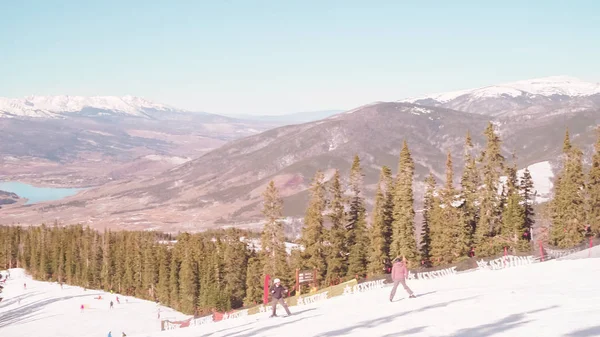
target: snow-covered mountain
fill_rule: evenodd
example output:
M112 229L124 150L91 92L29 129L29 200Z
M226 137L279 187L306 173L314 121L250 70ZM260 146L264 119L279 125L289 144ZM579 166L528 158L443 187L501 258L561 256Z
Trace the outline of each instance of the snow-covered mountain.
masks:
M96 96L90 97L61 95L62 96L31 96L18 99L4 98L0 97L0 117L56 118L62 118L66 115L94 112L98 115L107 115L111 114L126 115L137 117L147 117L147 112L185 112L184 110L175 108L170 106L153 102L140 97L130 96L116 97L118 96Z
M600 83L586 82L570 76L553 76L549 77L520 81L464 90L433 94L405 99L401 101L430 106L437 106L470 112L495 116L506 115L512 115L535 114L553 112L568 112L575 108L577 109L596 108L600 105Z

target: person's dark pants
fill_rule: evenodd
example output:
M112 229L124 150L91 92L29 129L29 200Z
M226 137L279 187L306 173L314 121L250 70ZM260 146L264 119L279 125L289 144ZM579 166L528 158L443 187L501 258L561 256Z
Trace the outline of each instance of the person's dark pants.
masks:
M291 314L288 308L288 307L283 298L278 299L274 298L273 297L272 304L272 316L275 316L276 314L276 310L277 304L281 304L285 310L288 315L292 315Z
M393 300L394 297L398 286L399 284L403 284L402 285L405 290L409 295L413 295L413 293L411 289L407 286L405 279L400 279L402 280L394 281L393 287L390 294L390 300Z

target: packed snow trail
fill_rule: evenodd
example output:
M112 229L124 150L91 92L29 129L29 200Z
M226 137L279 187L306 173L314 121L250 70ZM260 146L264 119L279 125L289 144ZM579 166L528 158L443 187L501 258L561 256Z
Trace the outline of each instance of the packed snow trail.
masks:
M600 323L597 319L600 313L600 260L593 259L570 261L553 261L495 271L476 271L433 280L408 281L409 286L420 296L415 299L408 299L402 288L398 290L395 302L391 303L387 300L391 287L358 294L338 297L322 302L300 307L289 307L294 316L283 318L268 318L269 312L238 319L205 325L155 333L141 334L137 337L190 337L211 336L250 337L257 336L290 337L313 336L320 337L343 336L437 336L460 336L471 337L494 336L527 337L540 336L549 337L554 336L577 337L600 336Z
M156 303L95 290L65 285L61 286L56 283L34 281L24 275L23 269L12 269L10 278L4 285L4 290L0 297L4 298L0 303L0 336L21 337L47 337L56 336L66 337L107 336L110 330L113 336L120 336L123 331L129 336L138 333L160 330L160 320L157 315L159 308ZM160 306L160 312L161 318L180 319L187 316L170 309ZM114 309L109 309L111 299L114 304ZM83 304L85 308L82 313L79 307ZM120 304L115 300L118 295ZM99 295L103 299L95 299Z
M27 280L27 291L23 294L23 282L9 281L0 306L0 336L56 336L65 337L106 336L110 329L115 337L125 331L129 337L182 337L219 336L242 337L266 336L288 337L313 336L320 337L343 336L407 336L416 337L475 336L574 337L600 336L600 274L600 259L582 259L580 260L552 261L494 271L477 271L431 280L416 280L407 283L419 297L409 300L402 289L398 289L396 302L388 302L390 287L352 295L340 296L319 303L291 308L292 317L268 318L269 312L198 326L160 332L154 303L130 299L130 304L115 305L114 311L108 311L108 300L101 301L104 306L79 312L79 307L84 297L87 303L95 303L90 299L100 292L72 287L61 291L59 285ZM25 296L20 307L13 303L7 305L14 293ZM183 318L177 316L171 311L172 319ZM68 299L64 296L84 296Z

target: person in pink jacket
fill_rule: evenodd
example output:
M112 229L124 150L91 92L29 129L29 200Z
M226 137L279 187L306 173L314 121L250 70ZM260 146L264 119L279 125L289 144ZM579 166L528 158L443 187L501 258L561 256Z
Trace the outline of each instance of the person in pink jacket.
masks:
M398 285L401 284L409 295L410 298L414 298L416 297L412 291L407 285L405 280L408 275L408 270L406 262L406 258L403 256L401 260L399 256L395 259L393 264L391 274L393 282L393 287L390 294L390 302L393 301Z

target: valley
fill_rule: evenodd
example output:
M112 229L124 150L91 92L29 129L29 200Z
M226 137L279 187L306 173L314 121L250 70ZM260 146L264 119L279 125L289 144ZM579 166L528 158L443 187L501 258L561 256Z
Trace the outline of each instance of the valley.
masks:
M419 208L423 195L425 177L430 173L443 180L445 155L450 152L454 158L457 180L462 171L465 135L471 133L475 156L482 150L484 126L491 120L501 138L504 156L509 159L514 152L518 168L547 162L543 175L533 177L541 181L550 179L558 165L564 133L568 127L574 143L581 147L587 159L591 155L596 137L595 128L600 122L600 90L596 84L577 81L567 77L551 77L416 99L373 103L316 121L283 126L204 114L194 115L180 112L162 115L153 110L149 118L113 116L107 119L76 116L65 119L0 119L9 128L33 135L27 139L17 137L17 132L4 133L4 137L21 139L20 143L2 143L4 155L0 171L5 180L15 180L50 186L87 187L85 191L75 196L34 205L5 207L0 213L3 223L38 223L42 221L76 222L99 228L158 229L166 231L186 230L191 231L222 227L261 228L261 194L269 180L274 180L284 199L284 215L292 219L302 218L308 197L307 189L315 172L322 169L328 181L337 169L346 181L353 156L358 154L363 164L368 210L372 208L376 182L382 165L388 166L395 172L402 141L407 141L415 162L415 207ZM54 141L44 141L43 134Z

